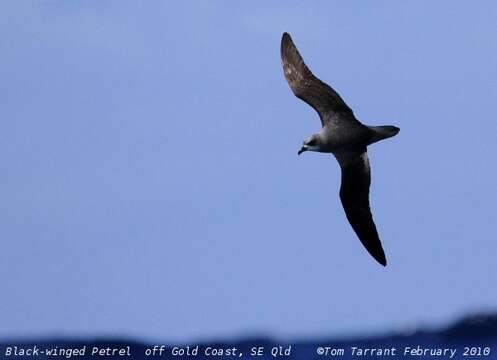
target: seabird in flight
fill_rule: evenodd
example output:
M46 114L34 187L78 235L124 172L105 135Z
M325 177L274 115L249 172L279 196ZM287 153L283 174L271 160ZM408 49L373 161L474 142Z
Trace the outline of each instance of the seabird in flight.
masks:
M342 175L341 179L340 198L348 220L360 240L367 250L381 265L386 266L387 262L370 209L369 200L369 189L371 180L369 160L367 154L367 146L378 141L394 136L399 132L399 128L394 126L367 126L358 121L351 110L336 91L313 75L304 62L288 33L284 33L281 42L281 57L285 77L293 93L316 110L321 120L322 129L304 140L302 148L298 151L299 155L306 151L313 151L334 154L341 168Z

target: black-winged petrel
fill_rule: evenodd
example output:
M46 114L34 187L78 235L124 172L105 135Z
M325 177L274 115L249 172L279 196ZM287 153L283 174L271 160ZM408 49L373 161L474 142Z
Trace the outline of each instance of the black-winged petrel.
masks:
M284 74L289 85L295 95L315 109L321 118L322 129L304 140L303 145L298 154L308 151L331 153L335 156L341 168L342 176L341 181L340 196L348 221L367 250L381 265L386 266L387 262L370 209L369 200L369 190L371 179L369 162L367 154L367 146L378 141L394 136L399 132L399 128L392 126L367 126L358 121L351 110L336 91L313 75L304 62L288 33L284 33L281 42L281 56Z

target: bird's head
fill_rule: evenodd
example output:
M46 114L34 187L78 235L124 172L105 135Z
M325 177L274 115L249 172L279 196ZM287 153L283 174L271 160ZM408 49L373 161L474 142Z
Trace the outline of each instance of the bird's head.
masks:
M321 140L320 136L316 133L305 139L301 148L298 152L298 155L306 151L320 151L320 146Z

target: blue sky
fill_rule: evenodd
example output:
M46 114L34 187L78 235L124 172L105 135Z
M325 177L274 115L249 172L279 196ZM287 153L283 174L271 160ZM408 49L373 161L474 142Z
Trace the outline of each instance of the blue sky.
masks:
M303 337L405 329L420 324L441 324L467 311L497 307L497 277L495 232L497 193L495 100L497 95L497 2L489 1L470 2L439 1L313 2L252 2L4 1L0 3L0 115L0 236L3 245L0 254L0 337L51 335L126 335L140 338L179 341L259 333L281 337ZM373 178L371 192L372 209L389 262L387 269L376 264L363 248L345 219L338 196L340 171L330 155L307 153L298 158L296 153L303 139L319 129L319 119L312 109L292 95L280 69L279 44L282 32L289 31L312 71L338 91L362 122L374 125L391 124L401 127L399 136L374 145L369 150Z

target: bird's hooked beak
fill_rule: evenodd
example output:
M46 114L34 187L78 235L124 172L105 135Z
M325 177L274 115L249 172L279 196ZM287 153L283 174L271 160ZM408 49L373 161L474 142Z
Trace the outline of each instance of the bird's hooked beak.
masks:
M307 146L305 145L304 144L298 152L298 156L299 155L308 150Z

